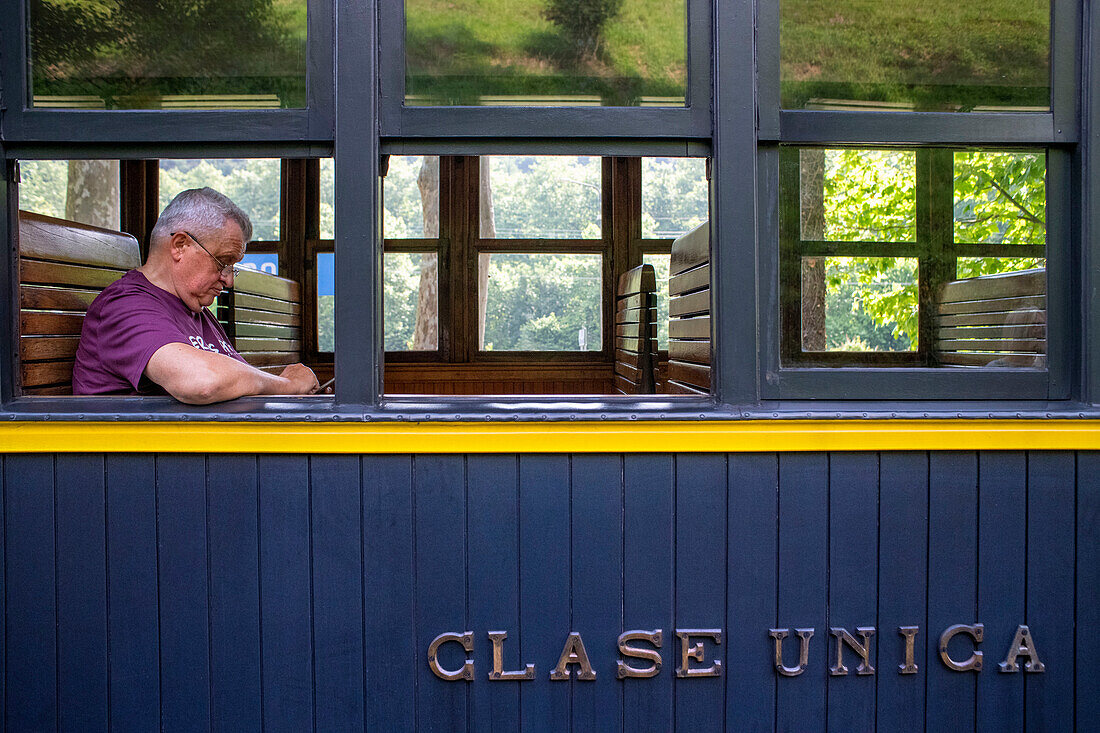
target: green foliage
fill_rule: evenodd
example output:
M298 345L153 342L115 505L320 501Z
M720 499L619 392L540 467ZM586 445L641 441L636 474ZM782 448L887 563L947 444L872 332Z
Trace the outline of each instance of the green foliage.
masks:
M783 0L780 15L781 51L781 95L784 108L803 108L810 99L876 101L912 105L916 110L965 111L980 105L1029 106L1049 110L1050 39L1051 3L989 0L979 3L963 3L952 0L922 0L918 2L883 2L879 0Z
M601 161L599 157L541 156L493 156L482 159L482 165L489 164L493 199L494 218L497 238L545 238L568 239L599 238L601 229Z
M909 242L916 240L915 155L912 151L891 151L844 149L825 151L824 201L825 205L825 239L831 241L886 241Z
M1046 163L1044 154L1017 152L961 152L954 155L954 237L956 243L1046 244L1045 212L1046 190L1045 181Z
M332 352L334 348L334 295L319 295L317 300L318 312L317 318L318 334L318 351L323 352Z
M64 219L66 205L68 170L68 162L63 160L39 160L37 161L20 161L19 166L19 200L18 204L20 209Z
M675 238L692 230L709 218L709 188L706 176L706 161L702 158L642 158L642 236L646 238Z
M954 235L956 243L1045 244L1045 156L1041 153L972 151L954 154ZM828 150L825 161L825 208L827 239L845 241L912 241L915 237L915 179L913 154L886 151ZM896 350L916 345L918 297L913 260L887 257L830 258L827 268L827 339L830 349L840 348L841 343L866 343L876 350ZM1044 259L1025 257L959 257L957 264L957 278L973 277L1044 266ZM884 327L889 330L894 343L886 344L872 332ZM847 309L858 318L841 327L838 314Z
M579 350L579 336L583 328L588 350L598 350L601 346L601 259L600 255L556 254L533 255L496 253L491 257L485 321L485 350L551 350L574 351Z
M197 94L278 94L282 107L305 107L305 63L306 9L304 0L30 0L33 93L87 95L101 98L108 108L157 108L160 95Z
M684 0L551 0L549 4L527 0L406 0L406 87L412 104L483 104L482 95L532 97L570 95L585 95L604 105L638 105L643 96L672 98L670 104L682 105L686 90L686 6ZM548 18L546 11L554 5L610 5L621 1L621 11L603 22L598 54L578 54L576 41Z
M226 195L248 214L253 224L253 241L273 241L279 239L280 215L281 166L277 159L211 159L207 160L161 160L159 203L162 210L179 192L187 189L208 186Z
M566 36L573 43L577 54L595 54L599 46L605 24L620 12L624 0L548 0L544 13L546 18L559 27Z

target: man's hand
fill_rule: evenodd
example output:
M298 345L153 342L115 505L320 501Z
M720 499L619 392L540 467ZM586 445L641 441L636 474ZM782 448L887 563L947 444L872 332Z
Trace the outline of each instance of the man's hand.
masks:
M302 363L296 363L288 366L280 373L280 377L289 381L289 387L288 394L312 394L316 393L319 387L319 383L313 371Z

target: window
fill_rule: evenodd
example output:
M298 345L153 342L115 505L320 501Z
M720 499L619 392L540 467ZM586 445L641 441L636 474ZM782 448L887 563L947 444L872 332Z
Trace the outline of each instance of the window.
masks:
M781 153L783 359L789 364L931 366L949 365L1045 367L1045 328L1046 156L1042 151L829 149L785 148Z

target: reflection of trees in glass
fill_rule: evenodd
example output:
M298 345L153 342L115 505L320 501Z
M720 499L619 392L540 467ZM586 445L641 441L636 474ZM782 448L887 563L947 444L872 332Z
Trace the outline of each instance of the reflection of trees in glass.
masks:
M102 99L108 108L157 108L162 95L199 94L278 95L281 107L304 107L306 11L305 0L30 0L33 94L91 95Z
M881 2L877 0L784 0L781 5L781 91L784 108L803 108L811 98L824 105L833 100L862 100L910 105L919 110L968 110L980 105L1049 108L1050 42L1050 0L986 0L980 3L963 3L952 0L923 0L919 2Z
M670 98L670 104L682 105L686 87L686 5L684 0L518 0L406 0L406 90L411 104L483 104L483 96L516 97L584 97L580 102L610 105L638 105L643 96ZM597 20L602 24L594 37L591 30ZM620 2L622 8L616 13L609 12Z
M564 34L574 45L576 53L580 56L596 56L606 23L619 13L624 0L546 0L545 17L559 27Z

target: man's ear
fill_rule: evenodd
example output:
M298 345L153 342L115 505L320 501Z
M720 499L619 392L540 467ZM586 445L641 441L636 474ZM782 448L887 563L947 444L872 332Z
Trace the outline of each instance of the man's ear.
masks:
M177 232L169 239L168 246L172 260L177 263L181 261L184 253L184 248L189 244L189 240L187 236L181 232Z

